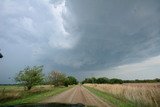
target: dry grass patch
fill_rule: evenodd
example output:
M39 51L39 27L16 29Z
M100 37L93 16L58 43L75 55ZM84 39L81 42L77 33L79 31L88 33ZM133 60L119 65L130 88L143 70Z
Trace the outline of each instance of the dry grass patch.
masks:
M132 83L128 84L83 84L87 86L92 87L99 90L113 95L118 98L125 99L126 99L133 102L137 105L155 106L160 106L160 83Z
M24 87L20 86L0 86L0 102L6 102L4 101L14 100L20 98L24 98L22 97L27 96L31 94L35 94L51 90L53 87L54 86L46 85L38 85L40 86L36 86L32 88L32 89L28 91L24 90Z

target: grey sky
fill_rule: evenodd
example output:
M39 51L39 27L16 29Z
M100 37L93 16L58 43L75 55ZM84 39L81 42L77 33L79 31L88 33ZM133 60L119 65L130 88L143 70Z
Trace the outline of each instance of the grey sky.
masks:
M124 79L137 79L156 78L160 77L160 10L160 0L85 0L1 0L0 7L0 44L1 52L5 58L0 59L0 83L11 83L14 75L27 66L44 65L45 70L44 71L46 74L53 70L59 70L69 75L73 75L80 79L82 79L88 76L105 76L110 78L114 77Z

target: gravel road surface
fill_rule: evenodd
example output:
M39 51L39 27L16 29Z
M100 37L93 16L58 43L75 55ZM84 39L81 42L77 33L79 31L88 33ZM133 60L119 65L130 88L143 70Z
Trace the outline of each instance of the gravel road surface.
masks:
M74 104L81 103L85 105L93 106L102 107L110 107L110 105L104 102L100 99L87 90L87 89L80 85L78 85L58 95L50 97L47 99L39 103L49 103L53 102L64 103Z

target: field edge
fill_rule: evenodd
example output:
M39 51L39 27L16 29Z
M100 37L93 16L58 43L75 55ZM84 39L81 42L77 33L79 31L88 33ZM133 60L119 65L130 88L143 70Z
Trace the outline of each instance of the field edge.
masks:
M90 91L92 93L107 103L108 103L112 106L115 107L113 106L120 107L136 107L136 106L133 102L129 101L124 101L114 97L114 96L105 92L103 92L99 90L88 86L83 86Z
M73 87L74 86L70 86L68 87L57 87L52 89L52 90L45 92L41 93L28 96L24 98L14 100L2 103L0 103L0 106L9 106L23 104L37 103L41 101L46 99L47 98L51 96L54 96L59 94Z

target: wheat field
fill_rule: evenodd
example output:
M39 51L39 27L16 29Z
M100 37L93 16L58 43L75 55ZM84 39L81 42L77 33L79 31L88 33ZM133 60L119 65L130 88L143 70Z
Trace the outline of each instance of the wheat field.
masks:
M118 98L125 99L126 99L133 102L137 105L143 105L141 104L148 106L154 106L159 107L160 105L160 83L129 83L125 84L85 84L83 85L88 86L99 90L110 94Z

